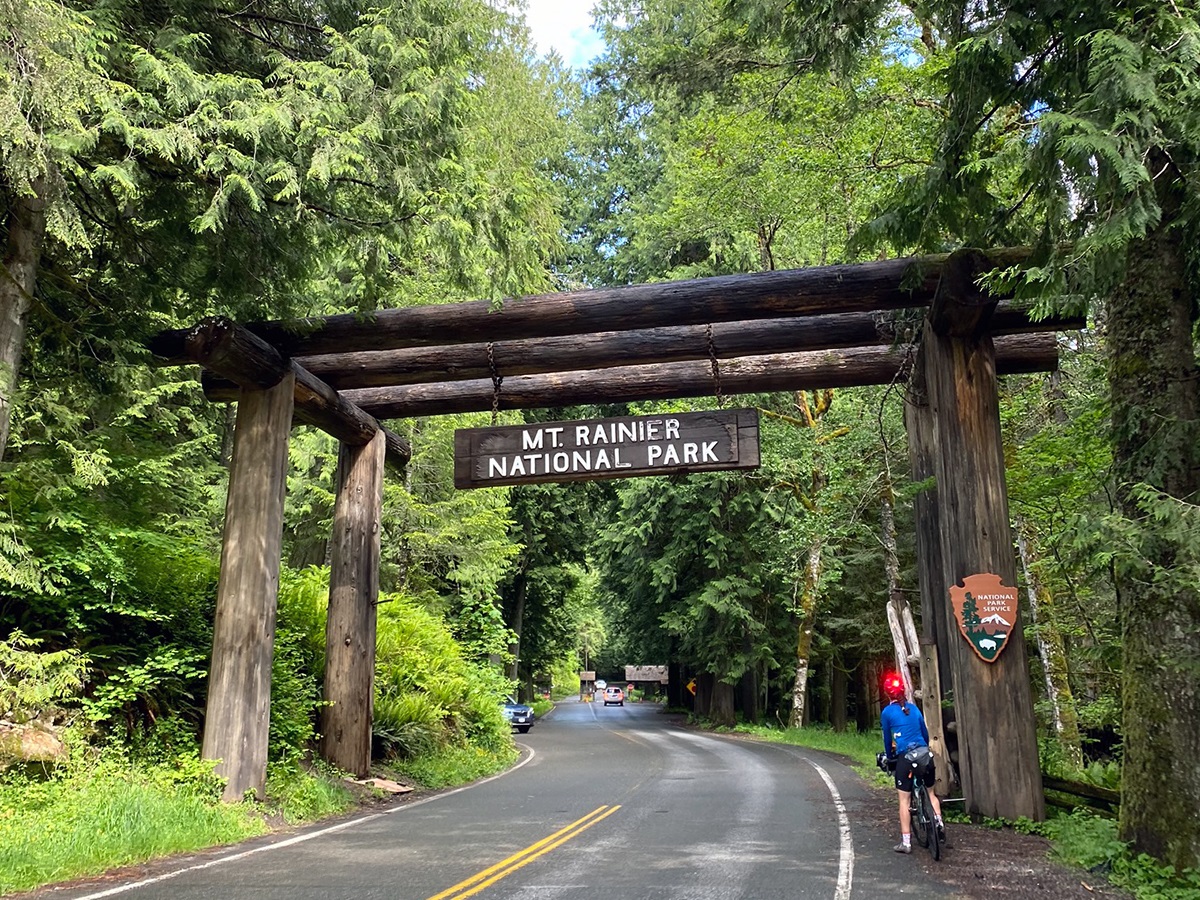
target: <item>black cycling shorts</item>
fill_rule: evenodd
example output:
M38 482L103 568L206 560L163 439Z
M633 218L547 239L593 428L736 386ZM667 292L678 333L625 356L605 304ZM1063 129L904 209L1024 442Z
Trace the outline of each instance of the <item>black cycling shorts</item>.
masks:
M895 785L898 791L912 792L914 773L921 768L923 782L928 786L932 786L935 778L934 764L932 754L928 747L911 747L905 754L897 759L894 772Z

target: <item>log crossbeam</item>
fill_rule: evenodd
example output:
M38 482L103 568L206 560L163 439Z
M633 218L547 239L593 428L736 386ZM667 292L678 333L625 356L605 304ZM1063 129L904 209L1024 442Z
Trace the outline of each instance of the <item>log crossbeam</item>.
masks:
M328 354L501 341L715 323L926 307L933 301L948 254L919 257L575 291L511 299L495 304L485 301L420 306L286 322L278 321L250 323L244 327L292 359ZM150 343L151 350L168 364L186 364L186 330L160 332ZM1013 264L1025 258L1028 251L1017 249L987 251L985 258L993 267Z
M833 315L719 323L712 325L679 326L500 342L481 343L380 351L360 351L298 358L300 366L337 390L484 379L491 379L492 364L503 377L610 368L624 365L669 363L692 360L727 359L776 353L840 349L897 342L896 325L874 313L847 313ZM1044 332L1085 326L1083 319L1059 317L1034 322L1023 307L1001 302L990 319L989 328L994 335ZM227 395L234 385L208 376L205 390Z
M286 358L277 349L246 329L223 317L207 319L187 330L184 345L186 361L198 364L206 371L217 374L233 387L233 401L241 388L264 389L272 387L290 373L295 375L294 415L296 420L317 427L350 446L362 446L370 442L376 433L384 432L387 462L402 469L412 454L408 443L382 427L376 419L349 401L294 360Z
M498 398L499 409L522 409L587 403L614 402L705 396L715 393L710 363L700 360L656 365L627 366L601 370L505 377ZM911 363L911 349L884 347L855 347L843 350L744 357L721 364L722 393L731 395L774 391L886 384L896 379ZM346 390L343 395L357 406L382 419L490 410L496 395L490 378L466 381ZM1004 374L1053 370L1057 364L1056 336L1049 332L1026 335L1014 335L996 338L998 372ZM237 392L208 382L205 396L215 402L234 400Z

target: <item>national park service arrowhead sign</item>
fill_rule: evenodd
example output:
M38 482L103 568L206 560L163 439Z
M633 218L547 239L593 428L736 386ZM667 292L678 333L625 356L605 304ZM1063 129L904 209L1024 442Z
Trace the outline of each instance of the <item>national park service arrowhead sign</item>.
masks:
M1000 575L981 573L963 579L962 584L950 587L952 607L961 632L977 655L985 662L994 663L1006 645L1016 625L1018 602L1017 588L1003 585Z

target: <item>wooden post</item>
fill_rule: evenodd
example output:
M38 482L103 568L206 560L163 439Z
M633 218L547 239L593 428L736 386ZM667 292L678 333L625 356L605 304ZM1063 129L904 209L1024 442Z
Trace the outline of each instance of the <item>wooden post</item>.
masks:
M936 648L931 642L923 641L920 646L920 664L922 688L922 709L930 736L930 748L934 757L936 778L935 793L940 797L950 797L955 782L954 775L948 756L943 726L940 682L936 656Z
M917 565L923 639L934 642L943 683L952 690L948 675L948 648L945 629L942 621L944 598L948 596L941 555L941 528L936 479L936 462L938 454L936 425L929 405L925 371L926 362L924 352L918 352L911 375L904 409L911 477L914 483L931 482L913 497L916 525Z
M956 767L958 754L956 738L945 731L941 705L944 694L955 698L944 609L949 597L942 558L940 517L936 482L937 432L928 400L925 372L925 354L918 351L910 377L904 409L911 477L914 483L932 482L915 495L917 565L921 615L921 661L922 709L925 715L936 763L937 781L935 788L939 796L948 797L958 779Z
M975 286L975 278L986 262L969 250L953 254L943 273L942 288L925 323L923 340L929 401L936 426L937 455L936 462L944 584L951 586L976 573L994 573L1006 584L1016 586L1016 563L1010 529L998 403L995 352L986 328L990 305ZM1044 809L1031 690L1023 628L1014 621L1007 648L991 663L983 662L960 635L948 593L940 598L954 684L960 772L968 814L975 816L1043 820Z
M214 771L227 779L223 800L239 801L248 790L261 795L266 775L272 661L279 576L289 437L293 410L294 376L289 373L275 386L262 390L242 390L239 398L227 501L202 752L204 759L220 760Z
M364 778L370 770L373 709L373 681L376 645L376 607L379 589L379 565L381 549L381 518L385 436L380 430L368 444L356 447L343 444L340 451L333 531L330 590L326 630L325 700L331 704L323 709L320 751L323 758L339 769Z

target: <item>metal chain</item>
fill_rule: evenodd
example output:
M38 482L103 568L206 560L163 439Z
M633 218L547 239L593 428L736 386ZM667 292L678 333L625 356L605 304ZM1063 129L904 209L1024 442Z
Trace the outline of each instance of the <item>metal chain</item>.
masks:
M496 426L498 421L499 403L501 387L504 378L499 373L495 361L492 342L488 342L486 347L489 367L493 386L492 411L492 415L491 422L492 426Z
M724 400L722 390L719 366L717 357L712 325L710 322L706 327L707 339L711 370L715 388L715 395L717 402L718 408L723 408Z

